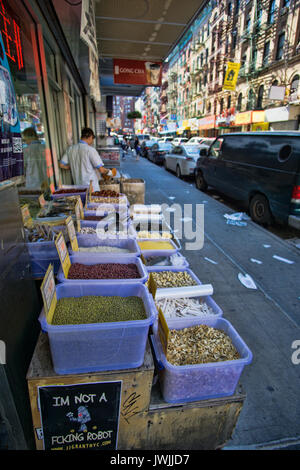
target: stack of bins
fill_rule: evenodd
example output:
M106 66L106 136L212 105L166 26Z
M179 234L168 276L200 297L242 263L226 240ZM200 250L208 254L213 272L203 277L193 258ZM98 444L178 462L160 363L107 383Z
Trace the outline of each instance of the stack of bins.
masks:
M67 374L91 372L107 370L119 370L138 367L143 364L149 330L155 319L157 313L153 299L145 285L148 278L148 273L140 258L141 252L134 238L109 237L101 238L99 234L89 235L78 233L77 238L78 246L88 248L102 246L117 248L125 248L129 253L74 252L69 250L71 263L78 263L86 265L105 264L135 264L139 274L139 278L129 279L79 279L75 280L66 278L61 266L57 275L57 298L90 296L117 297L124 298L134 296L139 297L142 301L146 315L145 320L115 321L117 312L111 311L111 321L100 323L68 325L52 325L47 323L45 316L42 311L40 319L43 330L48 332L52 358L56 374ZM87 207L88 213L92 209L97 209L91 213L98 215L103 208L107 209L107 205L98 203L96 207Z

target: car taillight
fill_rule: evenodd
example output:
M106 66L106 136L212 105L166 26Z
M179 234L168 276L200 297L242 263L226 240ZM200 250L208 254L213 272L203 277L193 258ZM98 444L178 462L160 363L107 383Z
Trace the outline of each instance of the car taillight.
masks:
M300 203L300 185L295 185L293 189L291 202L298 203Z

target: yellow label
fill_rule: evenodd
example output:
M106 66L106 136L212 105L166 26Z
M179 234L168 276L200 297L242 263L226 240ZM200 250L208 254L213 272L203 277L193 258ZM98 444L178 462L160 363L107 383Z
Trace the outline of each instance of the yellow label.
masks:
M140 258L144 265L147 265L146 261L143 255L141 255Z
M50 264L44 277L41 287L41 291L43 299L44 306L46 318L48 323L51 324L56 306L57 302L56 289L53 268L54 267Z
M165 354L167 357L167 350L169 337L170 331L164 315L160 307L158 310L158 332L162 345Z
M78 243L75 229L73 220L71 216L69 216L66 220L65 222L67 227L69 237L71 245L73 251L78 251Z
M240 63L228 62L227 67L227 69L225 77L223 86L223 90L227 90L234 91L236 87L237 80L240 67Z
M152 294L153 298L154 299L155 299L157 287L156 283L151 272L150 272L148 280L148 289L151 294Z
M60 232L56 238L55 242L56 246L59 256L64 274L66 279L67 279L71 263L64 237L62 232Z
M26 204L21 207L21 212L24 226L29 228L33 226L33 220L30 213L29 209L29 205L27 204Z

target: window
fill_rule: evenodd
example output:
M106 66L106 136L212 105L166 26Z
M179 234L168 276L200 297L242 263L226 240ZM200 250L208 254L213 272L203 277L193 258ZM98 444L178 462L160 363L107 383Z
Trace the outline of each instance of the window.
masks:
M276 0L271 0L268 15L268 22L269 24L273 24L275 20L275 10Z
M235 28L232 33L232 49L234 50L236 48L237 40L237 29Z
M241 111L242 107L242 103L243 97L241 92L238 97L237 106L237 110L240 111Z
M210 148L209 155L210 156L216 158L217 158L220 156L220 152L222 144L224 139L222 138L220 138L215 141Z
M263 64L265 67L268 63L270 50L270 41L267 41L264 46L263 59Z
M299 75L295 75L295 76L292 81L290 88L290 92L291 96L293 94L297 94L298 89L299 85Z
M220 113L222 113L224 109L224 100L225 99L221 98L220 103Z
M228 16L231 16L232 12L232 4L233 3L229 2L227 8L227 12Z
M231 95L229 95L227 99L227 108L229 109L231 106Z
M285 37L285 33L281 33L278 37L277 49L276 54L276 60L281 60L283 57L284 51Z
M247 110L251 110L255 108L255 95L253 89L250 89L248 95Z
M259 88L258 94L257 105L257 109L262 109L263 106L262 105L263 101L264 87L262 84Z

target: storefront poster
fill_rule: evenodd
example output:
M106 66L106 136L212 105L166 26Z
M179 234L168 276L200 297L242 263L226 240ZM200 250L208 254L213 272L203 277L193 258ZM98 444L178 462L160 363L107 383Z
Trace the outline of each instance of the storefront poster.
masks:
M203 118L199 119L198 123L199 125L199 130L209 129L213 129L215 126L215 121L216 117L215 115L211 115Z
M38 387L38 400L41 418L44 446L44 450L101 450L116 449L117 445L122 381L64 385Z
M114 59L114 84L129 84L151 86L161 86L162 76L162 62L139 61L135 60L119 59Z
M0 132L0 181L23 175L24 173L23 151L19 117L18 113L15 93L11 78L10 70L5 51L2 36L0 33L0 123L1 127Z

